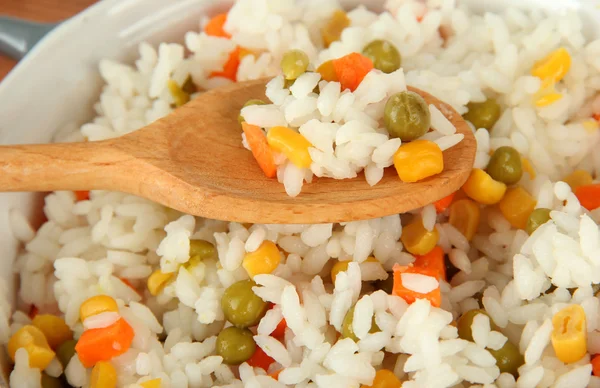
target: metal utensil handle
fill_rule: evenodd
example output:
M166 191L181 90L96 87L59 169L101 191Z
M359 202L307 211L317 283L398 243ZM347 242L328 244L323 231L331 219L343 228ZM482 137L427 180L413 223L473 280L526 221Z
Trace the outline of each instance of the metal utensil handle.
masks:
M24 57L36 43L55 27L55 24L45 24L32 22L19 19L0 16L0 53L16 59L20 59Z

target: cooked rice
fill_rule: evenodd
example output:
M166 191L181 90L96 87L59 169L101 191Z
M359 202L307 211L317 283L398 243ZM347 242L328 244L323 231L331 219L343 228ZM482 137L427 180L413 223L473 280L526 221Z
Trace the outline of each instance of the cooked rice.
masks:
M238 0L230 11L225 28L232 36L232 41L192 31L185 35L185 44L139 45L139 59L131 66L104 59L98 66L105 85L95 107L96 117L75 132L61 131L61 140L102 140L129 133L173 111L173 99L166 85L169 78L182 85L188 76L202 90L230 82L209 75L221 69L237 43L261 54L244 56L237 73L238 81L276 75L265 90L271 104L243 108L245 121L266 128L291 125L311 143L311 169L300 169L278 154L278 178L290 195L297 195L312 177L352 178L363 170L368 184L377 185L402 143L378 128L385 98L412 85L433 94L463 114L469 103L495 97L504 111L492 130L474 128L477 150L475 168L486 168L492 149L512 145L532 164L536 177L526 171L519 183L537 200L536 207L552 209L551 219L530 235L513 227L496 207L482 207L477 235L470 241L448 221L448 210L438 213L432 204L408 214L355 222L315 225L246 225L191 217L127 194L93 190L88 200L77 201L73 192L56 192L46 196L44 209L48 221L35 232L23 215L14 210L9 213L13 236L25 245L14 266L20 281L16 311L10 317L10 303L1 300L0 341L5 344L20 327L32 323L28 315L32 304L42 312L61 315L79 338L84 329L113 323L116 313L104 313L79 322L79 305L92 295L107 294L119 302L119 313L136 331L131 349L110 361L117 371L120 387L139 387L148 380L160 378L164 387L346 387L372 384L377 369L391 369L405 387L600 387L600 379L591 375L590 355L571 365L558 360L551 339L553 314L570 304L579 304L585 310L588 354L600 353L600 302L591 286L600 283L600 212L584 210L569 186L559 180L577 168L596 175L600 169L598 126L587 123L592 114L600 114L600 41L589 41L583 34L582 20L576 12L525 11L508 7L499 14L480 15L450 1L388 0L385 13L375 14L361 6L347 13L351 23L338 40L325 49L317 32L339 5L336 0L271 2ZM274 273L254 276L256 296L274 304L256 327L254 342L276 362L267 371L247 365L229 366L216 352L216 336L228 325L220 305L224 289L249 276L242 265L246 253L257 251L265 241L272 241L284 252ZM390 74L371 72L355 92L342 91L338 82L324 82L309 70L287 90L278 68L283 53L292 47L304 50L314 65L357 51L374 39L388 39L402 52L402 68ZM420 217L426 230L439 232L439 243L457 273L449 281L419 274L401 273L402 286L422 294L441 288L441 309L422 298L412 303L374 288L397 266L412 266L416 259L399 240L411 217ZM573 67L557 87L563 98L543 108L531 104L542 83L529 73L533 64L560 46L569 49ZM430 106L433 131L423 136L446 150L462 139L438 109ZM41 370L30 367L27 351L19 349L9 383L15 387L39 387ZM500 372L490 351L501 349L508 341L516 345L525 361L516 375ZM218 254L193 266L189 259L190 239L203 239L215 245ZM63 371L71 386L87 386L91 371L74 356ZM470 309L484 309L488 315L476 315L471 326L473 342L461 339L453 322ZM154 297L146 287L147 276L158 269L174 278ZM350 308L354 307L352 329L358 340L337 338ZM284 317L288 328L281 342L270 336ZM350 262L332 283L329 273L336 262ZM62 372L55 359L44 372L53 376ZM266 374L281 370L278 381ZM380 330L371 333L373 319Z

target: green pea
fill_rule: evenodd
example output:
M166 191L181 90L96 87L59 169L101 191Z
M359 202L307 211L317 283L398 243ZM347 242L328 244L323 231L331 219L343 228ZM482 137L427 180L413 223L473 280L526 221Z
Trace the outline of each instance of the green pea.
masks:
M190 240L190 246L189 253L190 257L198 256L201 259L206 259L214 257L216 254L216 250L213 244L207 241L201 240Z
M374 288L377 290L382 290L388 294L391 294L393 290L393 285L394 281L392 272L388 272L388 278L384 280L380 280L373 283Z
M349 338L356 342L360 341L359 340L354 333L352 325L353 325L353 318L355 307L352 307L347 313L343 321L341 334L343 338ZM369 333L375 333L381 331L377 325L375 320L375 316L372 317L372 324Z
M75 347L78 341L74 340L67 340L61 344L58 348L56 352L57 357L63 367L65 369L71 359L75 354Z
M235 283L226 289L221 300L221 306L226 319L236 326L241 328L245 328L251 326L256 325L264 315L266 313L268 305L252 291L252 287L256 285L252 280L243 280Z
M63 384L60 378L52 377L43 372L42 374L41 381L41 387L44 388L62 388Z
M177 83L176 81L170 79L167 84L169 91L173 98L176 108L186 104L190 99L190 94L185 92Z
M309 65L309 59L307 54L300 50L290 50L284 54L280 65L285 78L285 79L290 80L294 80L304 73L305 73Z
M483 314L489 317L489 316L485 311L480 309L472 310L465 313L458 319L457 324L458 334L459 338L467 340L473 342L471 326L475 317L480 314ZM490 325L492 330L498 330L498 328L490 318Z
M252 99L248 101L243 105L243 108L248 106L255 105L264 105L267 103L259 99ZM241 113L238 116L238 121L240 124L245 121Z
M487 169L488 174L495 180L510 185L517 183L521 178L523 174L523 170L521 161L521 157L518 151L512 147L504 146L495 150L488 164Z
M228 327L218 334L216 344L216 351L219 356L223 357L223 363L230 365L238 365L248 360L254 353L256 349L256 345L254 341L252 332L250 330L234 327Z
M384 124L391 137L397 137L404 141L409 141L417 139L426 133L430 128L430 114L428 106L424 99L416 93L410 91L406 91L392 95L386 103L384 110Z
M517 346L507 340L502 348L498 349L500 350L487 349L490 353L496 360L496 365L499 369L501 373L509 373L516 377L518 376L518 368L524 364L524 359L523 355L521 355Z
M498 120L501 114L501 109L499 104L493 99L489 99L483 102L472 102L467 105L468 112L463 115L463 119L470 121L476 129L484 128L490 131Z
M517 370L524 362L523 356L519 352L518 348L512 343L507 340L502 348L498 350L487 349L496 360L496 364L502 373L505 372L515 375L517 374ZM473 342L471 326L476 315L483 314L489 316L484 310L476 309L478 310L471 310L462 315L457 322L457 326L459 338ZM500 331L491 319L490 320L490 324L491 330Z
M545 223L551 219L550 215L551 209L543 208L536 208L530 215L527 222L525 230L529 235L533 234L535 230Z
M401 65L401 55L395 46L387 40L375 40L363 48L363 55L371 59L375 68L385 73L391 73L399 69Z

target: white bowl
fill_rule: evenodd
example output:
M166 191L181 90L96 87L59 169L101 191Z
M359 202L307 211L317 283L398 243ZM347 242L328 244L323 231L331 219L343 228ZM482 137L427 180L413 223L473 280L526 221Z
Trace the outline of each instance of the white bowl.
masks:
M0 84L0 143L7 144L40 143L49 141L54 131L70 123L82 124L92 116L91 106L98 99L101 82L97 69L100 58L110 58L132 62L137 54L137 44L145 40L154 44L164 41L181 41L185 32L198 29L201 16L225 10L231 5L232 0L104 0L62 24L41 41ZM12 273L12 265L20 245L9 230L9 209L18 208L34 222L39 223L42 205L41 196L29 193L6 193L0 195L0 274L8 283L11 292L10 299L14 299L14 277ZM584 17L586 34L590 36L600 36L600 13L598 0L456 0L470 6L480 12L487 10L498 10L509 5L520 7L542 7L556 10L568 8L578 9ZM384 0L340 0L345 6L351 7L362 3L375 10L383 5Z

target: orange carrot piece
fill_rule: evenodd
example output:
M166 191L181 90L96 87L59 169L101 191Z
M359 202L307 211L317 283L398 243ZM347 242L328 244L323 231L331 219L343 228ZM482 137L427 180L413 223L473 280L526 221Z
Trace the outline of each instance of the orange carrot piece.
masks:
M426 254L421 256L415 256L416 258L415 262L413 263L414 267L420 268L431 269L435 271L438 275L438 279L446 280L446 272L444 258L444 252L442 248L437 246Z
M231 38L231 35L225 31L223 27L226 22L227 18L227 13L223 13L215 16L205 25L204 30L206 34L211 36L227 38L227 39Z
M268 144L266 136L262 130L257 126L251 125L245 122L242 122L242 129L246 136L246 140L251 148L252 154L267 177L274 178L277 173L277 167L274 161L272 152Z
M358 87L366 75L374 68L373 63L369 58L358 53L352 53L343 57L333 60L333 64L338 80L340 81L342 90L349 89L353 91Z
M285 329L287 328L287 324L285 318L283 318L279 323L275 330L271 333L271 336L275 338L280 339L284 337L285 335Z
M600 354L598 354L594 356L591 361L592 367L592 374L597 377L600 377Z
M98 361L110 361L111 359L124 353L130 348L134 335L132 327L122 318L108 327L85 330L76 344L75 349L82 364L87 368L94 366Z
M441 303L441 292L439 286L431 292L425 294L416 292L403 286L401 274L406 273L420 274L437 278L439 273L435 269L429 268L422 268L414 266L401 266L397 264L393 267L394 273L394 281L392 294L399 296L405 300L410 305L418 299L428 299L434 307L440 307Z
M240 62L240 54L241 50L238 45L230 54L228 60L225 64L222 71L218 71L210 73L210 78L221 77L229 79L236 82L237 78L237 72Z
M89 200L90 196L89 195L89 191L74 191L77 201L80 201Z
M281 370L278 370L269 374L269 376L273 378L273 379L278 381L279 376L280 374L283 370L284 369L279 369Z
M138 290L135 287L128 279L124 278L119 278L121 281L137 293L140 294Z
M579 201L581 205L585 208L590 211L594 210L600 206L600 184L592 184L588 185L580 186L575 189L575 194Z
M435 202L434 203L437 213L441 213L447 209L451 204L453 201L456 192L455 192Z
M600 123L600 114L593 114L592 116L594 120L599 121Z
M39 309L33 303L30 307L29 313L28 314L29 318L33 320L38 313L39 313Z
M253 367L258 367L264 369L266 372L270 366L275 360L269 356L258 346L257 346L255 351L251 358L247 360L248 364Z

